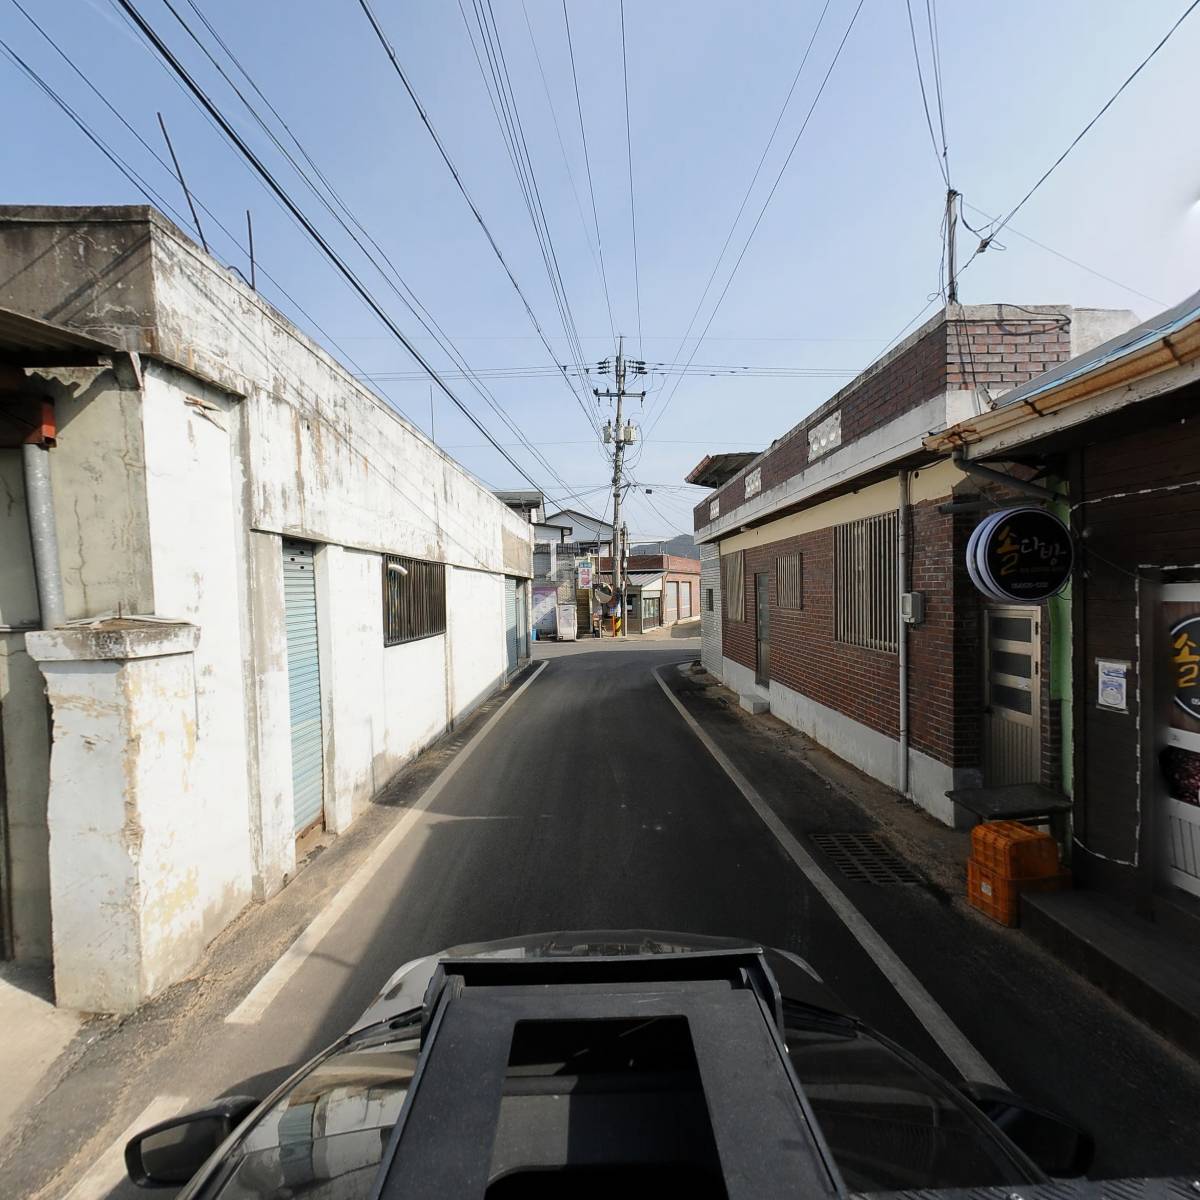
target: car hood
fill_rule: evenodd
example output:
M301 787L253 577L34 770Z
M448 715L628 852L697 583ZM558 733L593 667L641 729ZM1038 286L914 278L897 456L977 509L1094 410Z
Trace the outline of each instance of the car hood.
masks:
M393 973L355 1026L354 1031L392 1019L421 1007L427 987L440 961L448 959L485 958L645 957L736 950L763 950L784 998L843 1013L848 1010L838 997L827 988L816 971L806 961L795 954L742 939L641 929L637 930L572 930L533 934L486 942L461 944L406 963Z

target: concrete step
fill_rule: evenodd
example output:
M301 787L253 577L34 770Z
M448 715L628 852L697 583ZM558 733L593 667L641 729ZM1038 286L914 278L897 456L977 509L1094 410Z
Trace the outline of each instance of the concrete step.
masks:
M761 696L754 694L739 694L739 701L740 707L753 714L761 714L769 711L769 702Z
M1024 893L1021 898L1021 929L1124 1006L1127 1010L1200 1059L1200 963L1191 944L1172 930L1140 917L1120 902L1091 890L1053 893Z

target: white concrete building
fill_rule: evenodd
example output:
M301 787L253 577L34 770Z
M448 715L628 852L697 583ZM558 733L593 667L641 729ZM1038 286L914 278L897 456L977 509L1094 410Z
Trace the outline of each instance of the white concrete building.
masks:
M0 664L0 798L3 802L5 952L20 958L53 957L58 1003L92 1011L125 1012L184 973L213 938L250 900L272 895L296 868L296 837L317 824L339 833L403 764L494 691L528 654L531 527L250 289L151 208L0 208L0 417ZM44 535L48 514L58 550L47 550Z

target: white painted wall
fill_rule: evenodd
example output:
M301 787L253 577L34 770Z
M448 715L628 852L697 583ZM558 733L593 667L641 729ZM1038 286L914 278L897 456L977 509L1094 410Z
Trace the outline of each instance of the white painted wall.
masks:
M247 771L249 753L243 678L248 649L243 645L238 579L245 566L239 557L241 524L240 494L234 485L232 440L237 434L238 402L168 367L147 363L144 376L143 435L147 463L146 488L150 535L150 561L157 616L193 623L200 631L194 656L196 737L192 770L193 793L179 824L188 829L188 851L197 867L189 901L207 944L250 899L252 866ZM186 402L197 398L210 408L200 409Z
M452 569L448 581L448 628L450 643L450 671L453 718L457 719L468 712L502 684L506 667L504 576Z

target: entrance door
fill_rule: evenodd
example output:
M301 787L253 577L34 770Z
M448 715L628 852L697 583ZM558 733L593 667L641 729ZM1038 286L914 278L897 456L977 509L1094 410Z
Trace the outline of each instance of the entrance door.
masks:
M294 831L298 835L320 822L323 815L323 745L320 676L318 650L314 549L312 544L284 539L283 556L292 766Z
M1039 781L1041 772L1040 711L1040 609L1030 606L1008 606L985 608L985 656L984 782L988 787Z
M659 626L661 622L660 608L661 602L660 596L654 595L652 596L643 596L643 629L649 629Z
M770 659L769 616L769 573L755 574L756 621L757 641L756 668L756 682L763 687L769 684Z
M1161 589L1159 635L1163 644L1155 666L1164 673L1163 704L1158 717L1159 767L1158 830L1162 852L1160 856L1162 880L1195 896L1200 896L1200 583L1165 584Z

